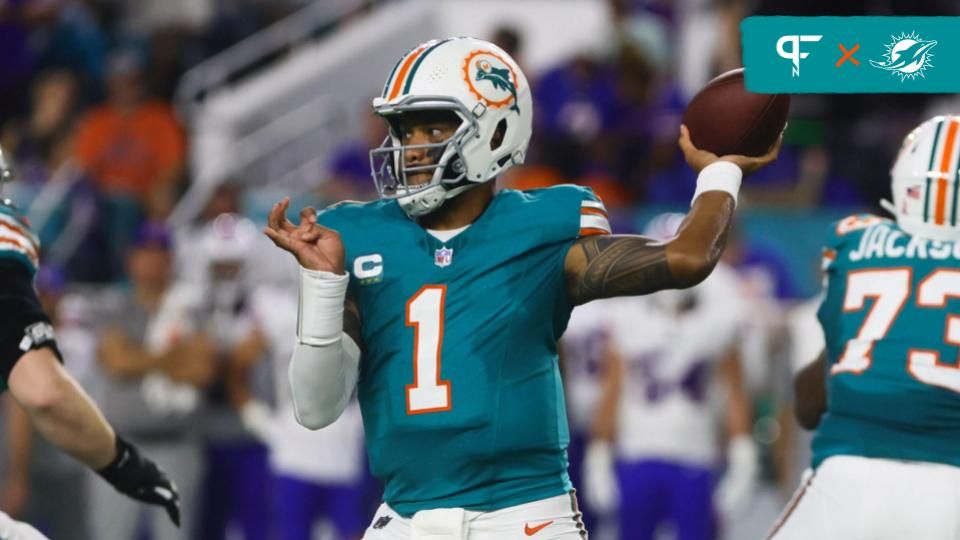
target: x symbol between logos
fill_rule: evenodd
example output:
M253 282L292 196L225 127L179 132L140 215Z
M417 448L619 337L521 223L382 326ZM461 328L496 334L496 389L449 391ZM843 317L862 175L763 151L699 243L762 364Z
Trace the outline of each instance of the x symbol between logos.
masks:
M853 55L860 47L859 43L855 44L849 51L845 48L842 43L837 45L844 54L836 63L834 67L840 67L845 61L849 59L854 65L859 66L860 62L853 57Z

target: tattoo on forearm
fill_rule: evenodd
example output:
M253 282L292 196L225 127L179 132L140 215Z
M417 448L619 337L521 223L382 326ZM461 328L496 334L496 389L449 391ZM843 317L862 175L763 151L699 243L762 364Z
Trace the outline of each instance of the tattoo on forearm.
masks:
M573 278L577 281L570 284L574 302L578 304L601 298L629 295L639 295L670 287L672 280L667 262L666 246L648 238L636 236L596 236L587 238L575 244L574 249L580 249L586 261L586 269Z

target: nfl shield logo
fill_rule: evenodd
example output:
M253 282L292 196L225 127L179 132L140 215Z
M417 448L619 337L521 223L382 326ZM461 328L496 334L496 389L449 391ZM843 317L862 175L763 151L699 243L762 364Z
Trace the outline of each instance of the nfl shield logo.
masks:
M452 249L445 247L435 250L435 264L439 267L444 267L448 266L452 263L453 251Z

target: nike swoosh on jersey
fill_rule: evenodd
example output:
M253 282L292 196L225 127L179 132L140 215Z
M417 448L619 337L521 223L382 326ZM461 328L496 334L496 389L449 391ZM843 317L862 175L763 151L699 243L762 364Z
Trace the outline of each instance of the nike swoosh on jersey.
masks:
M546 522L536 526L532 527L528 524L525 524L524 532L526 536L532 536L545 528L553 523L552 519L551 521Z

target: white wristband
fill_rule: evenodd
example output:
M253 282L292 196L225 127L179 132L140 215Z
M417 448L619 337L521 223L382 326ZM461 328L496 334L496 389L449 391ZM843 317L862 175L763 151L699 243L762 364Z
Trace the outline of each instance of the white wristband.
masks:
M340 340L342 335L344 302L349 281L349 274L338 275L331 272L310 270L300 266L299 306L297 330L297 339L300 344L312 346L323 346L332 344Z
M733 198L736 207L738 197L738 193L743 174L741 169L734 163L726 161L717 161L701 169L698 176L696 189L691 202L691 206L702 193L709 191L723 191L729 193Z

